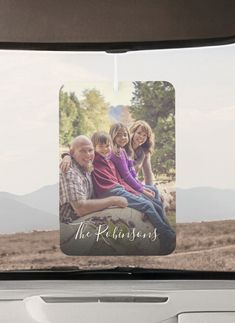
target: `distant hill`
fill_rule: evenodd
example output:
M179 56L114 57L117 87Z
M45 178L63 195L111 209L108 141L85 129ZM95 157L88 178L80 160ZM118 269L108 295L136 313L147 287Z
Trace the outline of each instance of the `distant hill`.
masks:
M114 122L120 122L120 118L122 113L122 110L123 106L121 105L117 105L119 106L111 106L110 108L109 115L113 121Z
M0 192L0 197L9 199L17 201L27 205L28 206L56 215L58 215L59 211L59 186L60 185L56 184L55 185L51 185L43 187L38 190L28 194L22 195L18 195L12 194L5 192Z
M2 193L0 196L0 206L1 204L0 213L0 233L28 232L34 230L47 230L58 229L59 225L59 220L58 216L30 207L9 197L11 196L6 197L2 196L7 194L3 194Z
M0 219L1 223L0 228L0 233L27 232L33 230L47 230L58 229L59 225L59 184L46 186L34 192L24 195L17 195L4 192L0 192Z
M17 200L27 205L37 209L57 215L59 212L59 186L60 185L56 184L55 185L45 186L38 190L28 194L21 196L17 196Z
M0 228L0 233L27 232L33 230L45 230L58 229L59 209L59 193L58 184L44 187L32 193L20 196L4 192L0 192L0 219L1 223ZM203 188L181 189L177 189L176 198L176 222L194 222L220 220L235 219L235 190L227 190L202 187Z
M133 121L129 110L129 106L123 105L119 105L115 106L112 106L110 107L109 116L114 123L116 122L120 122L124 123L124 124L129 126Z
M200 187L202 188L181 189L177 189L176 194L176 222L191 222L208 221L230 219L235 219L235 189L218 189L207 187Z

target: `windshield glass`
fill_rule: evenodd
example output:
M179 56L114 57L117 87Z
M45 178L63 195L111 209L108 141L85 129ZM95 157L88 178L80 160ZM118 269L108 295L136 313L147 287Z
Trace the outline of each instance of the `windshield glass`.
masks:
M1 92L0 99L0 131L1 135L0 148L0 199L1 203L0 216L1 221L0 232L0 271L28 269L33 270L77 266L88 269L128 266L151 268L194 270L235 271L234 255L235 249L234 227L235 223L235 207L233 202L235 194L235 183L233 138L235 134L235 63L235 45L212 47L145 51L116 54L80 52L0 51ZM116 106L122 103L118 94L127 95L122 84L126 84L130 98L128 106L138 108L137 91L143 86L150 86L155 94L155 102L160 102L161 86L174 92L174 112L169 112L167 124L159 125L156 141L164 133L167 137L161 157L165 155L164 163L153 153L151 159L153 171L156 180L155 184L159 189L164 206L172 216L171 225L176 232L176 248L168 255L161 257L146 253L138 256L75 256L67 255L61 251L61 242L59 214L59 165L61 158L61 129L67 121L66 108L72 109L78 104L83 110L79 120L86 118L84 125L89 126L90 119L87 111L91 93L79 94L79 88L92 90L98 84L109 84L116 96ZM70 154L70 147L66 146L72 120L63 134L65 153ZM151 123L151 116L144 114L139 118L137 112L136 119L145 119L155 129ZM172 145L173 157L164 149L174 142L175 137L175 148ZM140 172L138 179L143 183L146 174ZM123 129L117 133L118 138L127 135ZM105 126L106 119L101 119L99 114L98 123ZM113 105L113 100L107 96L106 101ZM122 120L129 118L131 114L125 114ZM87 130L78 134L93 134ZM80 215L88 215L86 211Z

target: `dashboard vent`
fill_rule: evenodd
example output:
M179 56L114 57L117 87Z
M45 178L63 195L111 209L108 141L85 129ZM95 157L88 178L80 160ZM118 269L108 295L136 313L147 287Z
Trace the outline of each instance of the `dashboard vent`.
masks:
M163 303L167 302L168 298L169 297L158 297L128 296L104 296L106 297L100 296L93 296L91 297L41 297L42 300L47 303Z

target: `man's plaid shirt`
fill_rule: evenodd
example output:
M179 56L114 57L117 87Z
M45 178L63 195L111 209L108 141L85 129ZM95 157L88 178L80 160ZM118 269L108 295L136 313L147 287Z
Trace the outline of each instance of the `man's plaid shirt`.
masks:
M74 201L84 200L91 199L93 195L93 186L90 173L84 171L80 165L72 158L72 164L69 170L65 173L61 172L60 175L60 221L64 223L69 223L78 218L79 217L74 210L70 203Z

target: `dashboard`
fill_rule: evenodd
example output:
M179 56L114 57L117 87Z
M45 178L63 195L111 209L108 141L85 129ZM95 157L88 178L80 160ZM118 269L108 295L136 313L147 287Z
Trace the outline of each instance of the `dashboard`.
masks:
M31 323L36 322L41 323L80 322L84 323L99 322L105 323L110 322L116 323L125 322L133 322L137 323L144 322L155 323L159 322L172 323L200 322L211 323L223 322L230 323L235 322L235 310L234 306L235 292L235 280L214 281L210 280L178 280L173 281L165 280L158 281L154 280L91 280L69 281L65 280L35 281L6 281L0 281L0 303L1 321L5 323Z

